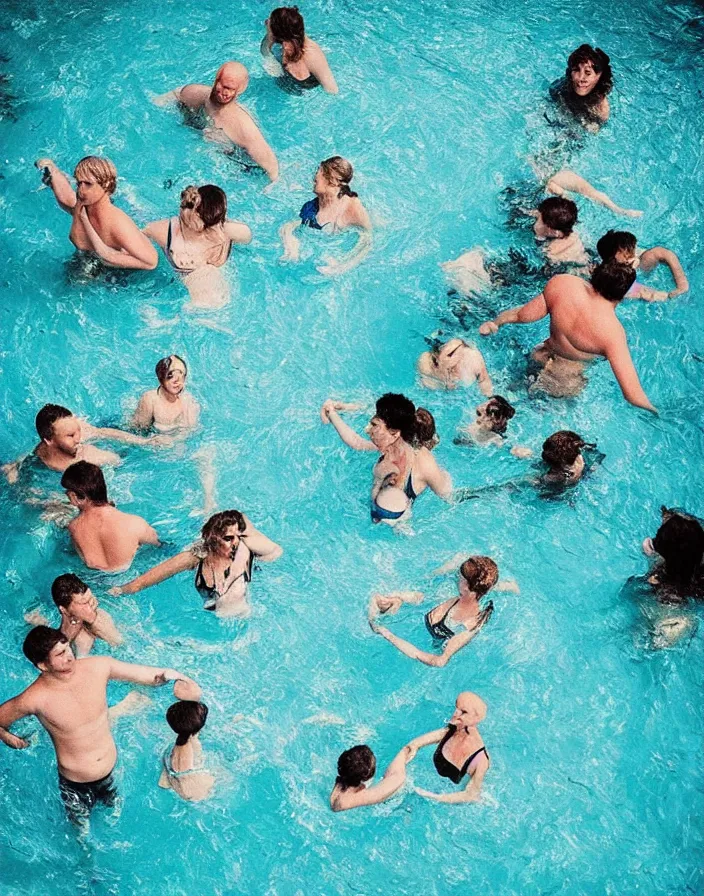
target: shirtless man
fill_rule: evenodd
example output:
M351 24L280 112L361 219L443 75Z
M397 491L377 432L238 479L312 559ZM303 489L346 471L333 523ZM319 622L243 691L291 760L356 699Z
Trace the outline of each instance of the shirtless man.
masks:
M88 568L112 572L122 571L128 569L140 545L145 544L159 545L159 539L155 530L141 517L120 511L108 501L106 484L100 467L85 461L78 461L67 468L61 479L61 485L66 491L70 503L79 509L79 515L69 523L68 529L77 552Z
M80 160L73 172L77 187L75 192L66 175L60 171L50 158L41 158L35 162L36 167L43 170L42 179L52 190L59 206L73 217L69 238L77 249L98 254L107 265L117 268L151 270L157 268L158 258L156 249L127 214L112 204L111 197L116 188L117 172L113 163L106 159L94 156L89 156ZM96 233L100 241L95 240Z
M79 460L85 460L100 466L121 464L121 458L115 453L84 443L95 438L118 441L132 445L158 445L166 443L166 436L142 436L114 428L98 428L74 416L70 410L59 405L47 404L40 409L35 419L35 426L41 441L35 448L31 456L38 458L46 467L57 472L63 472L70 465ZM0 467L11 485L17 482L24 457L17 461L6 464Z
M39 677L22 693L0 705L0 741L15 749L25 749L30 742L7 731L17 720L34 714L51 737L56 752L60 792L70 819L76 823L85 822L96 801L113 805L116 795L113 773L117 758L117 750L110 730L106 689L110 679L157 687L173 680L176 699L199 700L202 692L195 682L175 670L121 662L106 656L76 659L63 632L39 625L30 631L23 644L23 653L40 671Z
M51 590L52 598L61 616L60 630L68 639L77 657L89 655L96 639L104 640L110 647L119 646L123 640L111 616L103 609L99 607L98 602L90 588L77 576L69 572L57 577L52 584Z
M613 261L597 266L592 273L590 283L577 276L566 274L556 275L549 280L541 294L526 304L503 312L496 318L481 325L479 332L485 336L495 333L505 324L532 323L550 315L550 337L534 349L532 356L558 383L581 375L585 365L600 355L607 358L626 400L638 407L657 413L642 388L631 357L625 332L614 311L636 278L632 267Z
M238 97L247 89L249 78L246 68L239 62L228 62L220 66L212 88L201 84L189 84L154 98L155 104L162 106L175 101L192 110L203 109L214 126L207 135L218 142L223 142L222 134L228 142L244 149L254 162L264 170L272 182L279 178L278 161L251 116L238 101Z

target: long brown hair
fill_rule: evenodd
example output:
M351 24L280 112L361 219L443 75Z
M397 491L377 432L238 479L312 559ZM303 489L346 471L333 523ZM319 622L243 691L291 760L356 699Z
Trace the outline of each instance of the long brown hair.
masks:
M339 156L335 156L321 162L320 167L327 181L332 184L339 183L339 191L338 196L347 195L351 197L357 197L358 194L350 189L349 185L353 177L354 171L352 164L347 160Z
M284 41L292 45L292 51L286 62L298 62L303 56L304 52L305 36L304 20L297 7L282 7L274 9L269 16L269 27L274 41L282 45Z

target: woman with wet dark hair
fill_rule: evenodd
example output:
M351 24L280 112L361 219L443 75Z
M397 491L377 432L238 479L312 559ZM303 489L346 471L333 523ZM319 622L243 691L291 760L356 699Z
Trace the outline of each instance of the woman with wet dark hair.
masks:
M541 479L547 484L564 485L571 485L577 482L582 476L585 470L585 459L581 452L584 447L595 448L593 444L589 445L577 434L571 431L558 431L545 440L542 447L542 459L549 469Z
M608 120L610 112L607 96L614 85L609 56L600 49L584 43L569 55L565 76L552 84L550 88L550 97L562 105L589 130L596 130Z
M483 556L469 556L459 567L458 596L449 599L436 606L425 615L425 625L436 646L442 646L442 652L438 654L419 649L406 640L395 635L387 628L377 624L378 613L396 613L404 603L417 604L425 598L423 592L396 592L384 595L378 594L373 595L369 610L369 620L372 630L386 639L405 655L432 667L444 667L454 655L471 641L490 618L495 607L490 599L483 607L480 603L492 588L502 591L519 591L515 582L499 582L498 566L491 558ZM447 572L456 567L457 557L440 569L437 573Z
M162 770L159 782L160 787L173 790L181 798L191 801L199 801L208 797L216 780L205 766L199 734L205 724L208 714L208 707L201 702L185 700L176 702L169 707L166 713L167 722L177 736L175 744L167 748L162 757Z
M265 67L280 78L282 85L287 92L298 94L321 85L327 93L338 94L338 87L323 51L320 46L306 35L304 21L297 7L276 7L265 21L266 33L261 45L261 52L268 63Z
M196 570L194 584L203 599L204 609L214 611L219 616L245 616L251 611L247 598L248 585L251 580L254 558L264 562L274 561L282 555L283 549L260 532L243 513L236 510L227 510L212 515L201 529L202 540L171 558L159 564L127 584L111 589L109 593L113 595L136 593L188 570Z
M395 526L406 514L416 497L428 487L443 499L449 499L452 488L449 474L440 468L428 448L422 445L424 435L428 434L426 413L418 415L423 409L417 409L411 400L400 394L386 393L376 403L376 412L367 427L368 439L359 436L341 417L339 411L348 407L343 403L329 399L322 405L321 418L324 423L331 423L344 443L357 451L378 451L381 455L375 466L371 513L373 522L384 522Z
M187 374L187 363L180 357L174 354L161 359L157 363L155 370L159 384L158 388L145 392L140 399L132 421L133 426L140 429L153 428L159 432L170 433L180 430L189 430L197 425L200 408L197 402L185 390Z
M406 764L415 756L416 749L406 746L398 753L385 772L380 782L376 784L370 784L376 772L376 758L372 750L366 745L357 745L343 752L338 759L337 768L338 773L334 787L330 797L330 804L333 811L343 811L363 806L375 805L386 800L396 793L406 780Z
M658 556L662 562L657 563L648 580L664 598L682 599L688 596L704 597L704 571L701 566L704 555L704 529L697 519L687 514L661 506L662 522L654 538L645 538L643 549L648 556Z

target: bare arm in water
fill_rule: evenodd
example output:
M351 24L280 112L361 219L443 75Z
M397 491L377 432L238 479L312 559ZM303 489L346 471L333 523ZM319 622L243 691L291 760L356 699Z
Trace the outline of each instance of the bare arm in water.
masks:
M409 744L399 752L386 770L381 781L360 791L342 791L335 797L331 795L331 808L335 811L343 811L358 807L374 805L381 803L393 795L405 783L407 762L411 760L415 754L415 750Z
M60 170L50 158L41 158L35 162L35 166L40 169L46 169L42 176L43 182L50 187L60 208L66 212L71 214L76 202L76 195L67 175Z
M670 299L689 291L689 282L677 255L670 250L659 246L644 251L640 257L640 267L645 273L649 272L662 263L668 266L675 282L675 288L665 295Z
M331 423L344 443L355 450L362 451L379 451L370 439L366 439L359 435L345 422L341 418L337 410L338 406L344 404L328 399L323 405L321 411L321 419L326 423Z
M125 213L117 214L111 237L120 245L118 249L109 247L101 238L91 223L84 206L77 202L72 213L79 217L92 248L95 253L109 266L126 269L154 270L158 265L158 257L156 251L148 239Z
M496 333L500 327L509 324L522 324L535 322L545 317L548 313L547 305L543 293L526 304L506 310L493 319L482 324L479 329L480 334L484 336Z
M626 400L633 405L657 414L657 410L650 402L642 387L630 353L625 332L622 326L619 322L618 326L614 328L604 348L604 354L609 362L618 383Z
M596 189L587 181L576 173L569 170L562 170L551 176L546 185L546 191L561 196L568 192L581 195L596 203L604 206L617 214L632 217L640 217L644 213L640 211L622 208L614 203L608 195Z
M416 793L422 796L435 801L446 803L456 804L472 802L476 802L480 799L483 780L489 767L489 762L485 754L480 754L476 761L476 765L470 775L470 779L464 790L459 792L438 794L421 788L416 788Z
M366 210L358 198L354 198L351 219L348 226L353 226L361 229L357 243L351 250L339 259L328 257L325 264L319 266L318 271L327 276L335 276L348 272L358 265L368 254L372 246L372 225L371 220Z

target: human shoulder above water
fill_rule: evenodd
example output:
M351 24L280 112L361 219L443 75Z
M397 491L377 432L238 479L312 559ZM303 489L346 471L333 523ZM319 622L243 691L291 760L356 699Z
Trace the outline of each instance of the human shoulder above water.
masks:
M270 69L279 64L281 69L275 74L297 92L321 86L329 94L338 94L338 87L324 53L320 46L306 34L304 21L298 7L276 7L265 21L266 33L261 44L261 52Z
M583 44L569 55L565 76L552 84L550 88L551 98L560 103L588 130L596 132L608 119L611 112L607 96L613 88L613 76L608 55L602 49Z

